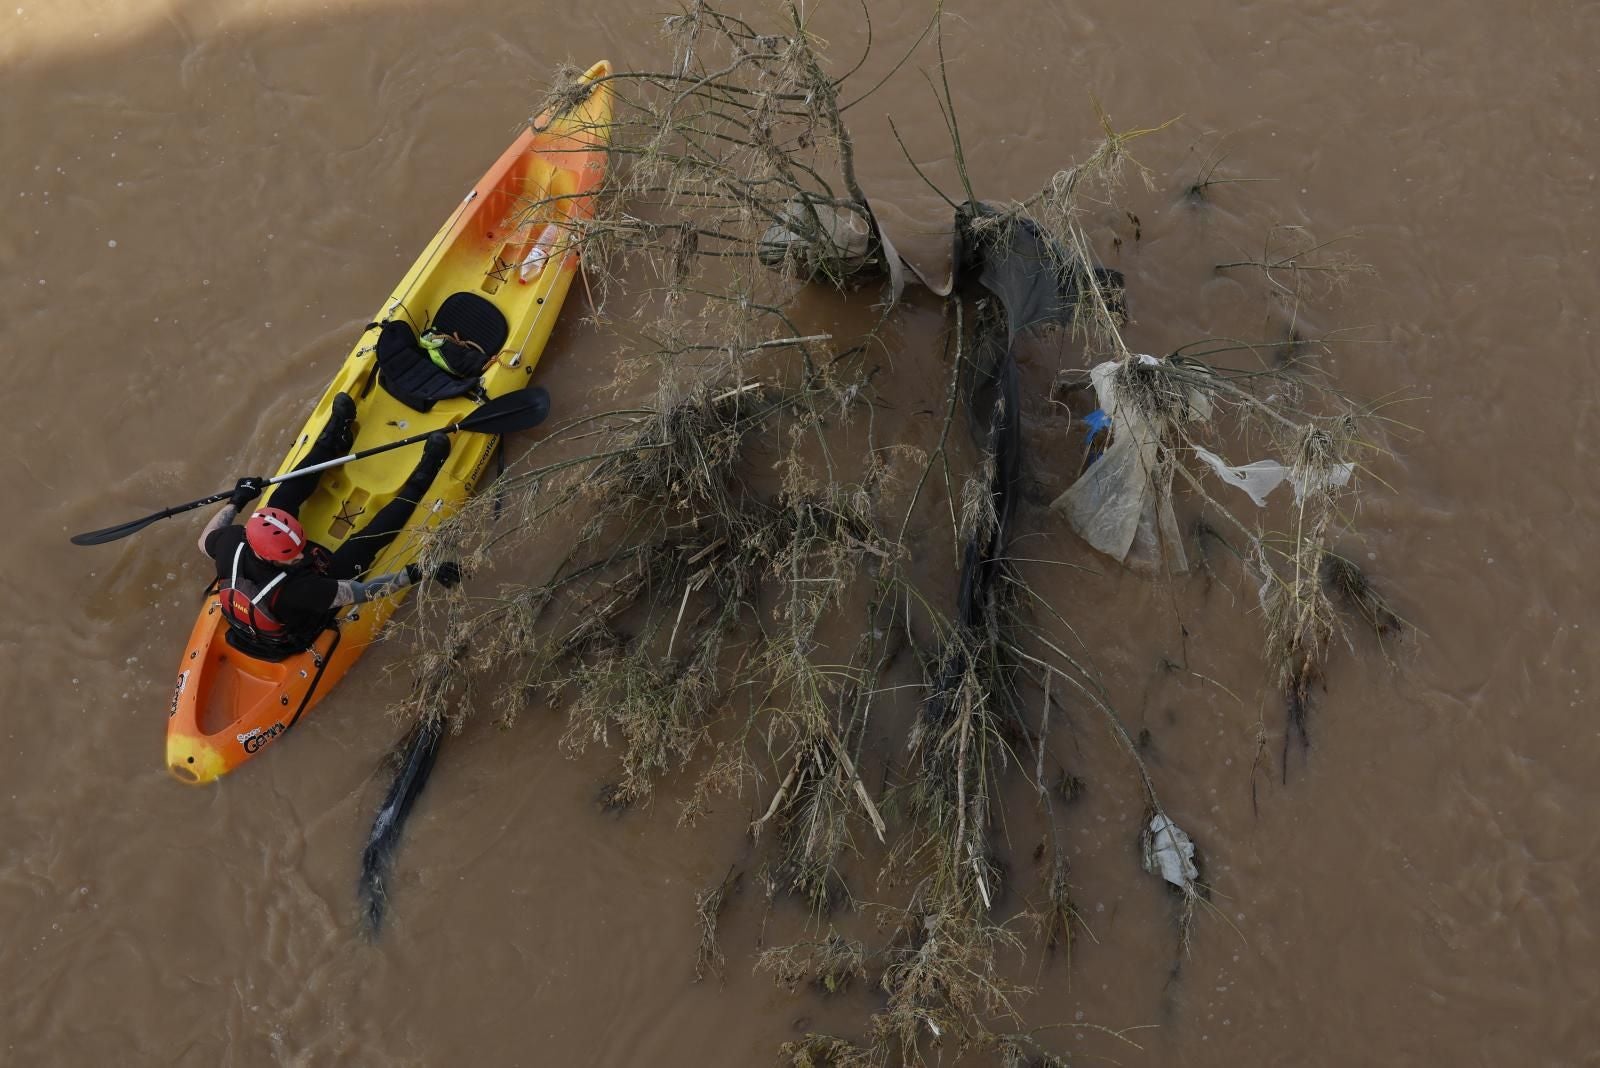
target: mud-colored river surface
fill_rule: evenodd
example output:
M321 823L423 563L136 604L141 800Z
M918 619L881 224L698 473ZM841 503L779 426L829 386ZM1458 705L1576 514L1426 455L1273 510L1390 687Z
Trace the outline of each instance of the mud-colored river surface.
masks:
M5 696L0 843L0 1062L9 1065L743 1065L772 1063L780 1043L812 1028L860 1035L875 995L787 994L753 971L759 908L745 899L729 908L725 981L693 982L695 894L740 860L739 831L761 799L731 798L698 829L678 829L672 796L618 818L594 804L608 753L563 754L559 717L528 715L509 733L473 721L441 763L402 846L392 926L369 944L355 924L355 865L376 801L375 765L396 734L383 709L408 685L398 646L379 649L287 739L215 787L186 789L163 771L162 734L174 668L210 566L193 551L200 512L96 549L70 546L68 536L209 492L275 462L339 359L425 240L512 135L558 63L660 69L659 7L633 0L583 7L416 0L18 0L0 13L0 273L6 298L0 690ZM1090 227L1103 261L1127 273L1133 349L1159 353L1269 311L1260 285L1214 264L1257 256L1273 224L1303 224L1376 269L1307 304L1307 331L1360 330L1324 364L1337 383L1393 419L1362 503L1359 557L1415 628L1383 656L1369 634L1337 646L1311 724L1311 750L1277 774L1283 719L1259 656L1261 629L1244 584L1210 597L1181 584L1191 665L1239 694L1164 683L1156 664L1175 641L1167 589L1109 566L1047 591L1104 652L1098 666L1126 719L1153 732L1150 760L1168 808L1202 842L1215 895L1176 974L1172 900L1137 865L1138 802L1103 742L1085 748L1072 877L1087 929L1068 962L1032 947L1015 972L1039 991L1021 1006L1051 1049L1131 1065L1570 1065L1599 1063L1600 728L1596 728L1600 398L1591 312L1600 291L1599 6L1589 2L1499 3L952 0L945 31L947 71L974 188L984 198L1024 197L1093 143L1096 99L1121 126L1173 125L1137 144L1152 181ZM849 112L863 184L912 227L943 210L893 142L888 115L931 178L957 189L926 44L887 86ZM559 332L540 372L553 394L577 406L608 380L608 349L576 325ZM887 72L931 14L918 0L874 2L863 87ZM841 73L866 45L860 11L832 3L814 14ZM1182 195L1220 154L1219 176L1274 179L1215 186L1199 208ZM1027 554L1094 557L1060 533ZM1251 784L1260 722L1274 766ZM1072 1023L1127 1029L1137 1048Z

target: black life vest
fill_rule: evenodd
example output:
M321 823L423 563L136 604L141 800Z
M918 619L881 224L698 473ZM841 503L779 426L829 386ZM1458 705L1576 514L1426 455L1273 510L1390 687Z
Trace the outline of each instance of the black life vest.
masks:
M319 633L333 624L334 608L312 620L285 619L276 609L276 601L288 582L304 570L326 574L331 560L326 550L314 543L308 544L304 561L284 568L261 561L242 540L236 547L226 572L219 566L216 590L221 613L229 629L228 642L251 656L272 660L309 647Z

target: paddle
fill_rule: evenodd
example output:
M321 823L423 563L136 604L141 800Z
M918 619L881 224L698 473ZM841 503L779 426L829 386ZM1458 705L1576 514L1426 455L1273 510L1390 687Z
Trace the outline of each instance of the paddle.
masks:
M453 433L461 429L495 436L533 428L545 420L550 410L550 397L543 387L531 386L490 400L456 423L263 480L264 487L313 474L360 459L423 441L434 432ZM142 518L115 526L76 535L69 540L75 545L97 545L126 537L159 520L228 499L233 493L232 489L171 507Z

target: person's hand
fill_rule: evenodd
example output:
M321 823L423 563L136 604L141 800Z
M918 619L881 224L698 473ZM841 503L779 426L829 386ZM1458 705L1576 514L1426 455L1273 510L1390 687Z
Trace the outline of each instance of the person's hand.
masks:
M446 588L452 588L460 582L462 574L459 564L453 561L447 561L440 564L436 569L433 578L442 586Z
M254 500L258 497L266 485L265 481L251 477L239 479L229 498L229 503L237 511L242 511Z

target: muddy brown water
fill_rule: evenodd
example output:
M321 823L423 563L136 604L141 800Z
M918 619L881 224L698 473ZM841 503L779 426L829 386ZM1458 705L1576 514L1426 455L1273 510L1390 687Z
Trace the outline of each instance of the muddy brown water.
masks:
M204 493L273 462L358 329L454 202L507 141L557 62L661 68L657 6L633 1L586 8L471 3L23 0L0 13L0 176L6 392L0 687L6 696L0 841L0 1063L20 1065L677 1065L770 1063L778 1044L808 1027L860 1035L870 993L825 1002L751 974L758 911L748 892L730 908L725 982L692 983L694 894L743 858L739 832L756 799L729 799L697 830L676 830L672 797L618 820L593 804L607 754L563 755L558 719L530 715L507 734L476 723L448 751L402 846L392 928L369 946L354 925L355 862L375 804L372 768L395 733L382 708L405 687L398 649L382 648L273 753L209 790L181 787L162 770L162 713L205 570L192 545L200 513L98 549L73 548L66 536ZM1308 306L1309 329L1366 328L1326 363L1338 382L1395 418L1353 549L1421 632L1381 657L1369 639L1334 654L1307 756L1249 786L1258 719L1275 757L1283 723L1264 680L1248 586L1169 592L1107 566L1035 513L1030 555L1098 565L1048 589L1098 649L1097 664L1129 723L1152 730L1152 769L1169 811L1202 841L1217 895L1175 977L1171 901L1136 865L1137 797L1094 720L1079 722L1087 796L1071 813L1075 887L1089 929L1067 962L1032 949L1015 972L1040 990L1023 1008L1054 1049L1136 1064L1600 1064L1597 774L1597 398L1591 311L1600 287L1595 90L1600 8L1593 4L1029 2L949 5L947 69L974 189L992 199L1025 195L1091 143L1096 98L1121 126L1176 122L1137 146L1155 186L1128 192L1139 226L1108 209L1092 228L1104 260L1128 273L1134 349L1155 352L1227 329L1272 328L1261 279L1211 266L1257 252L1272 223L1303 223L1378 269ZM925 46L911 67L850 113L867 189L913 221L941 210L887 132L892 114L918 162L953 195L957 180L925 71L937 60ZM540 373L558 399L588 404L606 351L580 329L562 330ZM872 6L876 48L857 84L870 86L922 29L928 6L900 0ZM859 13L829 4L818 23L842 71L865 43ZM1177 643L1173 604L1187 620L1189 664L1239 694L1166 678L1156 665ZM1223 175L1276 180L1216 187L1200 210L1180 197L1220 144ZM931 339L926 305L904 310L904 337ZM1070 1024L1128 1028L1137 1048ZM936 360L931 343L894 359Z

